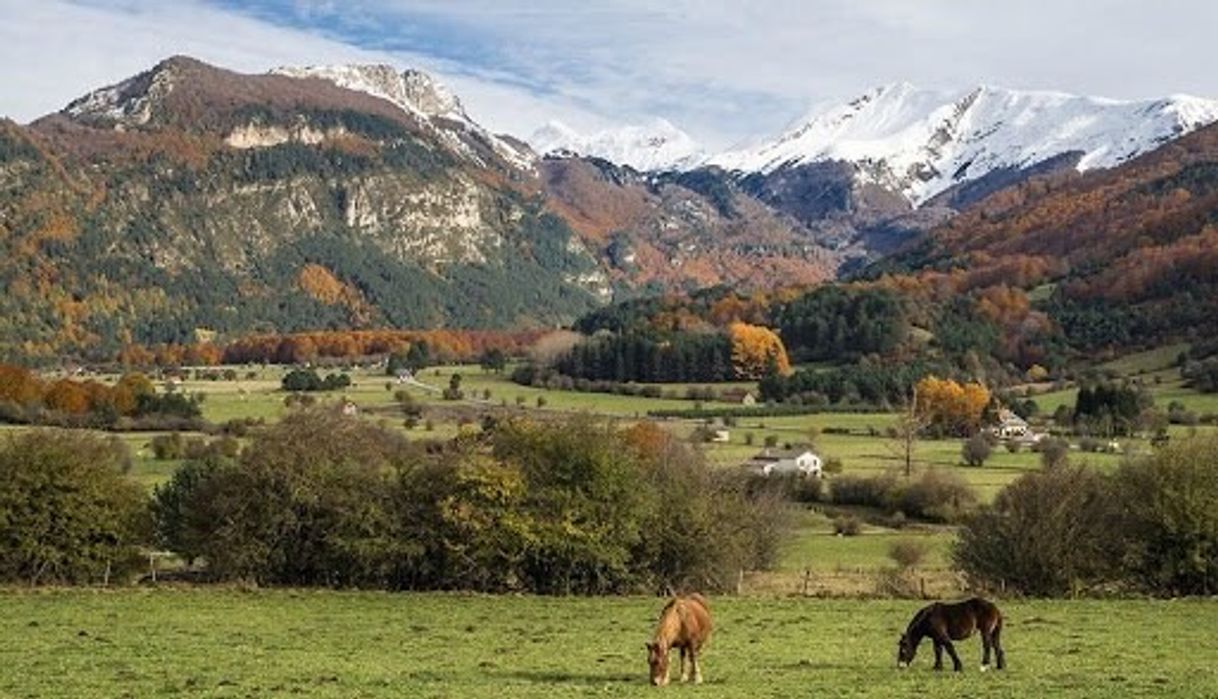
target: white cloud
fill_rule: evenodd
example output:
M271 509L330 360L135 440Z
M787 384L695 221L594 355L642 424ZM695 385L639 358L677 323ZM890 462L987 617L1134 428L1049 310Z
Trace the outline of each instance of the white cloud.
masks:
M402 67L420 67L437 73L466 101L470 112L495 129L520 122L529 127L557 114L578 124L600 123L598 118L559 98L541 99L499 82L481 79L464 71L446 72L446 61L405 52L368 49L299 29L279 26L190 0L167 3L154 0L127 0L120 4L84 4L62 0L0 0L0 65L5 65L5 78L0 83L0 114L24 122L60 109L72 99L98 87L111 84L142 71L168 56L183 54L241 72L263 72L278 65L353 62L388 62Z
M167 54L184 53L241 70L262 70L275 64L387 59L436 71L464 98L474 116L493 128L524 136L553 116L586 129L610 121L665 117L713 147L780 127L815 102L849 98L877 84L905 80L931 87L962 87L980 82L1022 88L1048 88L1118 97L1148 97L1180 92L1218 96L1218 76L1209 69L1210 31L1218 22L1218 4L1193 0L865 0L585 0L257 0L213 6L202 1L94 0L89 6L62 0L0 0L0 58L9 70L0 88L0 111L25 119L56 108L79 93L141 70Z

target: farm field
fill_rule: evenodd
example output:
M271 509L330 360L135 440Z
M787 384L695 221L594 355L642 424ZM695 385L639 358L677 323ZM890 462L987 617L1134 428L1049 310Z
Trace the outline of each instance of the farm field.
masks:
M169 588L114 591L74 590L0 593L0 697L152 696L489 697L686 695L692 689L675 685L663 690L647 686L643 641L648 639L663 601L657 598L562 598ZM912 670L897 671L894 656L895 639L921 603L914 601L838 601L795 598L712 598L716 630L704 655L705 684L695 691L700 697L885 697L910 696L1007 697L1218 697L1218 669L1209 652L1218 623L1218 601L1010 601L1000 604L1007 618L1004 636L1009 666L1005 672L979 673L980 644L975 638L958 645L965 673L932 672L932 650L924 643Z
M506 374L489 373L476 365L433 367L419 373L419 380L437 390L447 385L452 374L459 373L467 400L456 403L443 400L434 392L400 384L374 368L350 371L354 385L341 391L314 394L318 401L335 402L345 397L357 405L365 417L399 430L412 439L447 439L457 434L458 426L450 416L421 421L414 429L405 430L393 394L406 389L423 406L507 407L526 415L586 414L629 421L644 418L649 411L693 408L696 401L673 398L654 398L527 387L514 384ZM740 419L729 428L729 442L704 445L708 461L719 467L735 467L763 448L768 441L781 445L814 442L822 457L840 459L847 474L873 474L901 466L900 457L885 432L897 421L894 413L825 413L811 415ZM287 369L279 367L237 367L238 381L185 380L176 389L205 395L203 416L214 424L245 417L273 422L286 412L280 380ZM985 502L1022 473L1039 468L1039 455L1025 449L1017 454L997 447L982 468L961 467L960 439L919 440L914 456L917 466L953 469L974 487ZM147 447L152 433L122 434L134 454L132 475L150 488L168 477L178 463L156 461ZM1181 386L1177 376L1152 387L1161 409L1174 399L1199 412L1218 412L1218 395L1204 395ZM1184 346L1174 346L1114 361L1109 368L1126 372L1161 371ZM1074 402L1075 388L1035 396L1043 414L1051 413L1057 404ZM1074 458L1104 468L1116 467L1125 456L1114 453L1076 453ZM701 422L687 419L668 419L661 424L680 436L689 436ZM1171 436L1184 436L1194 429L1203 432L1218 428L1204 425L1197 428L1171 426ZM662 388L671 395L684 395L687 388L706 385L668 384ZM1135 440L1122 444L1140 452L1150 449L1144 441ZM752 388L752 383L739 382L715 387ZM729 404L707 401L703 407L724 407Z

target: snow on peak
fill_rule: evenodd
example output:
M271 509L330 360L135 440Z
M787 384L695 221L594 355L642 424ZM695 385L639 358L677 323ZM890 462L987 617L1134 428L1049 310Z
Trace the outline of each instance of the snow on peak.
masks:
M341 65L274 68L270 73L295 78L315 78L325 80L343 88L366 93L386 100L439 130L451 133L451 124L439 124L434 120L439 119L455 124L457 128L473 134L490 145L497 154L516 167L524 169L532 168L533 155L492 134L469 116L458 98L447 86L426 72L408 69L400 73L392 65L378 64ZM453 145L475 159L479 159L469 148L453 141Z
M987 86L954 92L919 89L905 82L873 89L846 104L816 108L776 139L753 147L726 152L710 158L707 163L740 172L771 172L786 166L832 159L856 163L865 178L901 192L914 204L920 204L961 181L976 179L1001 168L1030 166L1062 153L1081 152L1078 170L1111 167L1218 119L1218 102L1187 96L1145 101L1122 101L1043 91L1019 91Z
M168 95L173 89L180 71L199 64L194 59L178 56L164 60L148 70L118 83L95 90L69 103L62 111L70 117L111 123L117 128L145 125L151 120L154 103Z
M271 73L296 78L317 78L331 82L341 87L370 94L388 100L406 111L426 117L442 117L471 122L461 103L446 86L422 71L409 70L399 73L394 66L383 64L356 64L323 66L283 67L273 69Z
M529 142L537 152L545 155L597 157L642 171L652 171L678 169L696 166L705 156L700 145L686 133L664 119L656 118L644 124L623 126L582 134L558 121L550 121L534 133Z

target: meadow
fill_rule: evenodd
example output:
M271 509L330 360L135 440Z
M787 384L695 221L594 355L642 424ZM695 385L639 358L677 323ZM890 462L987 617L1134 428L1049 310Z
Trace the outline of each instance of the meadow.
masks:
M934 673L930 645L923 645L912 669L895 669L895 641L921 602L823 600L800 598L712 598L716 629L703 658L706 683L700 687L648 687L644 647L663 601L655 598L554 598L310 591L306 590L164 589L7 591L0 596L0 696L28 697L145 696L252 697L302 695L321 697L415 697L658 696L662 693L708 697L886 697L922 695L972 697L1218 697L1218 668L1209 652L1218 623L1218 601L1008 601L1000 604L1007 618L1004 636L1009 666L1005 672L979 673L980 644L975 638L957 645L966 671Z

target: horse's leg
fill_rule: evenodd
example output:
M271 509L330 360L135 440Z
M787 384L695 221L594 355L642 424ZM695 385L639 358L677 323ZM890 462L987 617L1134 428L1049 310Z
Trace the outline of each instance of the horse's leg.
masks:
M695 645L691 645L689 649L692 668L693 682L700 685L703 681L700 665L698 659L698 654L701 649L695 649Z
M983 647L983 657L980 669L981 672L988 671L991 658L992 632L981 631L981 639Z
M1005 653L1001 643L1001 625L999 625L993 630L992 637L992 641L995 651L996 667L1000 670L1005 669Z
M687 648L683 646L679 649L680 657L680 681L683 683L689 681L689 671L687 667Z
M945 638L942 642L943 646L953 661L954 671L959 672L963 671L963 666L957 654L953 644L950 640Z
M943 669L942 659L943 647L940 641L936 638L932 638L934 654L935 657L934 670L939 671Z

